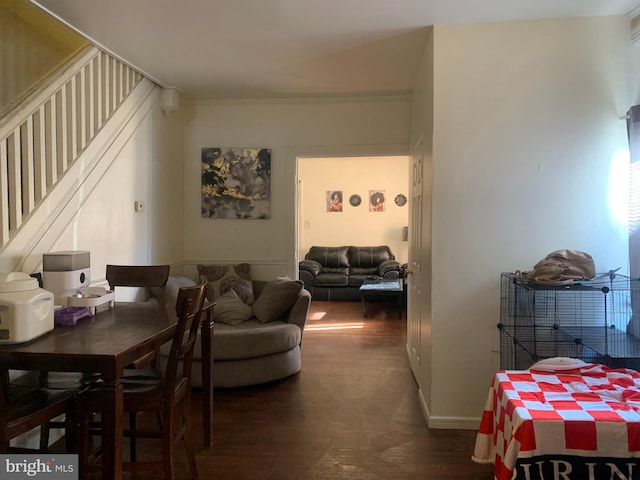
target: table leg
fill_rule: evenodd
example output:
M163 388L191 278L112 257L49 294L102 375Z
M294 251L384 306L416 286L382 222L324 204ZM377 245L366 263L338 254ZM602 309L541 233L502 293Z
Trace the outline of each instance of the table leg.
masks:
M361 300L363 308L363 312L364 318L368 318L368 314L366 304L365 293L363 292L360 293L361 297Z
M9 370L3 366L0 370L0 413L2 425L0 425L0 452L6 453L10 439L8 438L6 413L8 409L7 407L8 403L9 375Z
M214 326L212 308L208 308L201 325L201 352L202 396L203 430L203 438L205 447L210 447L212 443L213 429L212 421L213 411L213 387L212 375L213 363L212 340L212 334Z
M111 479L118 480L122 479L122 459L123 417L123 385L118 381L105 381L106 391L104 399L104 407L102 413L102 479L107 480Z

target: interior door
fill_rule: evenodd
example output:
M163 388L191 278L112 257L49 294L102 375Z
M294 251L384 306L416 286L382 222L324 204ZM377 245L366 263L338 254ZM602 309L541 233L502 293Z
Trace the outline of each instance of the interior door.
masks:
M410 206L408 255L409 255L407 278L408 309L407 314L407 349L411 368L416 376L422 361L422 350L421 346L422 332L422 324L423 288L421 280L423 254L422 250L423 218L423 200L424 190L423 186L424 166L424 146L421 138L413 149L411 157L410 184L410 191L411 199Z

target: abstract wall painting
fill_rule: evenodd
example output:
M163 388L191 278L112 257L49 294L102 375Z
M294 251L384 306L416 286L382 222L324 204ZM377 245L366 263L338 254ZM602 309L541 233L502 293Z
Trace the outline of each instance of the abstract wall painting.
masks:
M385 211L385 194L384 190L369 190L369 212L381 212Z
M271 150L266 148L240 148L212 147L201 149L201 174L202 178L201 195L201 216L205 218L234 219L270 219Z

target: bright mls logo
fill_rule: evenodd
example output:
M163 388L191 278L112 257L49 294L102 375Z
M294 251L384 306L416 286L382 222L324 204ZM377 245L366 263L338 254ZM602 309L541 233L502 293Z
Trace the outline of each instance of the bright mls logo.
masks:
M78 456L75 454L61 454L57 455L41 454L4 454L0 456L0 480L13 479L11 480L45 478L59 480L78 480Z

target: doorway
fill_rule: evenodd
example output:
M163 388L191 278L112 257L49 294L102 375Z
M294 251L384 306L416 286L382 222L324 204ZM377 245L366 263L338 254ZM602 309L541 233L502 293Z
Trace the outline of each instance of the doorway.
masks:
M303 258L312 245L324 246L356 245L361 246L388 245L398 261L405 264L408 260L408 244L405 232L409 219L409 157L404 155L369 156L298 157L297 172L298 180L297 199L298 203L296 252L298 260Z

